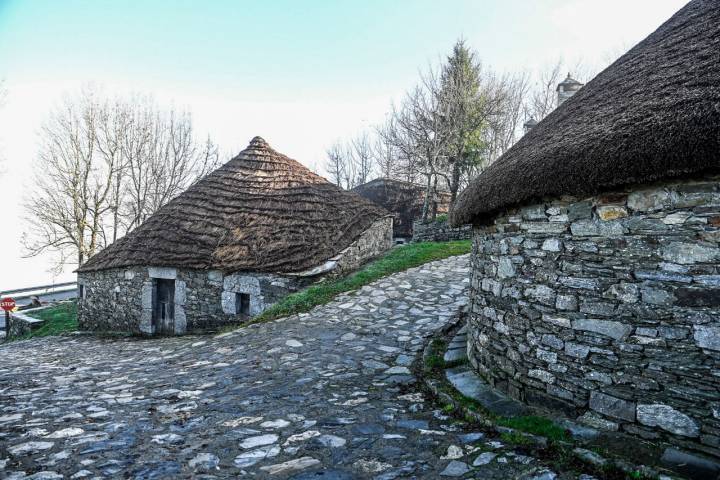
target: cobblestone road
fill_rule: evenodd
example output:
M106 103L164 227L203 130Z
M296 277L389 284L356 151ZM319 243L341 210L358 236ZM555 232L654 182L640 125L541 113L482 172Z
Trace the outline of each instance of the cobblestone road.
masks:
M468 282L468 255L436 262L383 279L305 314L220 335L153 339L101 339L88 336L45 338L0 346L0 478L236 478L350 479L437 478L508 478L535 465L533 459L516 455L496 442L478 440L479 434L463 431L419 394L409 367L431 334L444 326L466 301Z

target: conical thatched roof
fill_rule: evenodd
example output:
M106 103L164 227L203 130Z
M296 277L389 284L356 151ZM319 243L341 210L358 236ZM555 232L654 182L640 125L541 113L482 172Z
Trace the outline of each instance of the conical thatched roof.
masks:
M457 200L451 219L453 224L482 223L504 208L562 195L590 196L619 186L720 171L720 2L716 0L693 0L653 33L601 73L536 126L505 154L476 178Z
M310 171L299 163L275 151L261 137L255 137L247 148L233 159L200 181L162 208L136 229L88 260L78 271L82 272L110 268L142 265L222 270L226 272L247 271L285 273L298 272L315 267L334 256L353 242L375 221L390 214L355 194L345 191Z
M391 212L394 218L393 228L395 237L411 237L413 233L413 220L421 219L426 186L389 178L378 178L353 188L352 191ZM438 213L443 214L447 213L450 205L450 193L442 191L437 193L435 199L438 203Z

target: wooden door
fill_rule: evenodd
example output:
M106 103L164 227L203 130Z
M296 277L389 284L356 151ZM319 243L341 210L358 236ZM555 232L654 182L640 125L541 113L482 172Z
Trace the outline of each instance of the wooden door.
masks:
M155 290L153 310L153 322L155 333L160 334L174 334L174 300L175 280L155 279Z

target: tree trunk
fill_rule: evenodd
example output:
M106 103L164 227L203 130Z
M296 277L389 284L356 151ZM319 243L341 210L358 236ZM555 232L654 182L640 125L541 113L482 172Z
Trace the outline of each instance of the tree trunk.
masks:
M450 200L452 205L456 201L458 191L461 174L459 163L456 158L453 162L450 190L451 196Z
M427 222L429 210L429 204L431 189L431 183L432 175L427 174L427 181L423 206L422 215L422 221L423 223Z
M437 199L437 185L438 179L437 175L435 175L433 185L433 189L432 194L433 192L432 205L432 220L435 221L437 217L438 204Z

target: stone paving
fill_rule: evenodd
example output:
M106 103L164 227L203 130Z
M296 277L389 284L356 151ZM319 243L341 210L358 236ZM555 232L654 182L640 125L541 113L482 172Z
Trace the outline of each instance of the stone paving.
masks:
M388 277L304 314L219 335L147 339L105 339L89 336L57 337L17 342L0 346L0 477L12 479L109 478L259 478L324 479L465 478L506 479L530 470L529 477L553 479L533 458L523 456L479 432L470 432L435 408L422 394L409 368L429 336L455 319L456 312L466 304L468 281L468 255L435 262Z

